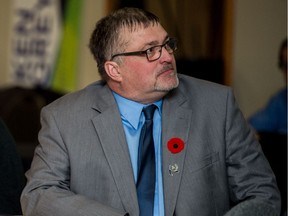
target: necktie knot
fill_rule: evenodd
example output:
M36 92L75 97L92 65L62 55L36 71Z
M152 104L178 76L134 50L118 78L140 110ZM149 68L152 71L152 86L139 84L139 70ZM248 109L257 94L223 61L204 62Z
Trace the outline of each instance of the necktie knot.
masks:
M153 118L154 112L157 107L155 107L157 106L153 104L151 105L150 105L146 107L143 108L143 112L145 116L145 120L152 120Z

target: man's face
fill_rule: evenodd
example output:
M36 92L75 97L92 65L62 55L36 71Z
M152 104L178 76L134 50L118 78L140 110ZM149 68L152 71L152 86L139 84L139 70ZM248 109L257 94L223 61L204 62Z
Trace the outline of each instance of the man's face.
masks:
M164 45L161 56L158 60L152 61L148 61L146 55L140 56L121 56L122 61L119 65L119 71L121 74L121 80L118 91L119 94L129 99L143 103L150 103L160 99L172 89L178 87L178 80L175 59L173 53L169 54ZM122 32L121 37L124 41L128 41L127 45L124 51L125 52L143 51L151 47L163 44L169 40L169 38L166 32L161 25L152 25L146 28L139 26L136 30L132 32L127 29Z
M282 56L281 56L283 64L282 62L282 69L286 74L287 72L287 47L285 47L282 52Z
M285 47L282 51L281 55L282 61L281 69L284 75L285 84L287 85L287 47Z

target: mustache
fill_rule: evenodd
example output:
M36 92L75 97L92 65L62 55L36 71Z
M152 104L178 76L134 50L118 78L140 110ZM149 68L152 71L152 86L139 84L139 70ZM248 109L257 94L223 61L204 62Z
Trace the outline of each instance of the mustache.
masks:
M158 75L159 75L164 72L168 70L174 70L174 68L172 64L167 64L165 65L164 65L162 69L159 71Z

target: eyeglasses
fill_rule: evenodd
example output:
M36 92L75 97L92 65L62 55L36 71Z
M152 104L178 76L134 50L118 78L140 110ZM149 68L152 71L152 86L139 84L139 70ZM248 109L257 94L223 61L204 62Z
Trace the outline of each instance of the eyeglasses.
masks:
M158 60L161 56L162 52L162 48L165 47L165 48L169 54L171 54L175 51L177 50L177 40L174 38L170 38L168 41L161 45L153 46L143 51L139 51L122 53L116 54L111 57L111 61L112 59L118 56L144 56L146 55L148 61L150 62Z

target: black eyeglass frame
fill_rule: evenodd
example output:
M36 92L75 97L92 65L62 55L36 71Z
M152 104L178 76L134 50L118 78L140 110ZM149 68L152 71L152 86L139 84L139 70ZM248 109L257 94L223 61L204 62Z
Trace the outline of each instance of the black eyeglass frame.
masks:
M165 47L169 54L171 54L177 50L177 39L175 38L169 38L169 40L165 42L165 43L161 45L153 46L143 51L138 51L122 53L117 53L119 54L112 55L111 60L112 61L115 57L120 56L141 56L145 54L148 61L150 62L158 60L161 57L162 53L162 49L165 45ZM154 59L150 60L148 56L148 51L152 49L159 48L157 47L161 48L159 50L159 57L158 57ZM171 50L172 51L168 50L170 47ZM167 49L166 45L167 46L169 47L168 49Z

